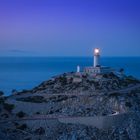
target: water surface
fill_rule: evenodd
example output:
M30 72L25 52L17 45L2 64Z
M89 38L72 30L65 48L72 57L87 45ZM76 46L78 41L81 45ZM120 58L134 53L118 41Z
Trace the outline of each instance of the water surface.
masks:
M77 64L78 66L79 64L82 68L86 66L90 66L94 63L92 57L1 57L0 60L0 90L4 91L6 95L9 95L13 89L19 90L26 89L30 89L36 86L42 82L52 77L53 76L66 72L76 71ZM109 66L113 67L118 70L121 68L125 69L126 74L133 75L136 77L140 78L140 57L102 57L101 60L101 64L105 66Z

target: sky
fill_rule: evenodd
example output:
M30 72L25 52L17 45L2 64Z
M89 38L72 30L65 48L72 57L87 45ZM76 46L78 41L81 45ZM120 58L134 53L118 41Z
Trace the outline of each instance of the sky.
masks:
M67 56L91 56L94 48L96 47L100 48L103 56L140 56L140 0L0 0L0 56Z

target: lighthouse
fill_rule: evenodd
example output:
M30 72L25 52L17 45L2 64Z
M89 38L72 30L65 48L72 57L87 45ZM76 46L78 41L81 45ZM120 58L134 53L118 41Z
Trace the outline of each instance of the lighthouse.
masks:
M77 73L81 72L80 71L80 66L78 64L77 69Z
M106 66L102 66L100 63L100 49L99 48L95 48L93 52L93 64L94 65L90 66L84 68L84 73L90 75L91 76L95 76L99 74L105 74L109 73L114 72L114 69L111 68Z
M94 51L94 61L92 62L94 62L93 66L96 67L100 65L100 61L99 63L100 59L100 49L99 48L95 48Z

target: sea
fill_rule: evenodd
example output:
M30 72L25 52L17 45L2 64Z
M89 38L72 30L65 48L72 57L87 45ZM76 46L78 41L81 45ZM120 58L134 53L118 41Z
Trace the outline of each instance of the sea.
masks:
M54 76L67 72L75 72L78 64L82 70L84 67L93 65L93 58L91 57L0 57L0 90L4 92L6 96L7 95L11 95L13 89L14 90L21 91L25 89L31 89ZM122 67L127 75L131 75L139 79L140 79L140 57L102 57L100 63L104 66L108 66L112 67L117 70L120 70Z

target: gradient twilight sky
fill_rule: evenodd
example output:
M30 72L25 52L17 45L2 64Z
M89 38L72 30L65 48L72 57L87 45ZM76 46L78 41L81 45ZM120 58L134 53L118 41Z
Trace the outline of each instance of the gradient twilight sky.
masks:
M104 56L140 56L140 0L0 0L0 56L91 56L93 47L100 47Z

